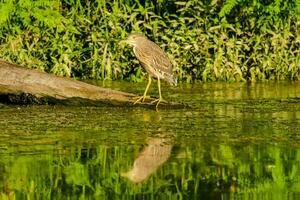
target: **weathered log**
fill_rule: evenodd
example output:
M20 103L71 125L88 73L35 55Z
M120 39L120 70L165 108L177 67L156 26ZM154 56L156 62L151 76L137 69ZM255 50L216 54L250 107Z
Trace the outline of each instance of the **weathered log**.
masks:
M60 77L36 70L23 67L0 60L0 103L21 104L55 104L74 105L93 106L110 105L119 106L132 105L137 97L135 94L118 91L107 88L104 88L67 78ZM182 103L163 102L160 106L164 107L179 108L184 107ZM151 98L148 102L138 103L134 106L138 105L156 107L150 103L155 98Z

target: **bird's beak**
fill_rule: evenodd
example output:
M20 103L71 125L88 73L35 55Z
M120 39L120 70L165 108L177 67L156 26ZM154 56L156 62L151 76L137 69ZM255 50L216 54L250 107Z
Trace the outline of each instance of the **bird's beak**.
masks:
M125 40L121 40L121 42L120 40L118 44L121 45L126 44L128 42Z

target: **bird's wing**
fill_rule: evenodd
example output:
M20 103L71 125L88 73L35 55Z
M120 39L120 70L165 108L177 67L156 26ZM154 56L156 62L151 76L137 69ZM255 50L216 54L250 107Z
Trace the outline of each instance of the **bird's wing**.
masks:
M140 50L138 51L140 55L137 55L138 58L143 65L149 65L157 71L157 70L162 72L165 73L172 74L172 65L169 58L168 57L159 46L154 43L150 41L147 41L147 43L143 45L142 46Z

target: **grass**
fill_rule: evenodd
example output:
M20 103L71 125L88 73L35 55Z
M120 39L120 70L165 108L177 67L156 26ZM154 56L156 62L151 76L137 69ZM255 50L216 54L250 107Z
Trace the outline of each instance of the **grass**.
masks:
M132 31L143 32L152 40L159 44L168 54L172 60L179 81L190 82L195 80L208 81L225 81L229 82L242 81L275 80L300 80L300 38L299 34L300 26L298 21L300 14L299 0L288 1L280 0L271 0L268 4L252 0L242 1L232 0L198 1L194 0L184 1L131 1L127 0L101 1L57 0L49 1L39 0L35 1L27 0L7 0L0 3L0 57L11 62L38 69L58 75L83 79L122 79L134 81L142 81L144 72L134 57L131 48L119 46L118 42L126 37Z

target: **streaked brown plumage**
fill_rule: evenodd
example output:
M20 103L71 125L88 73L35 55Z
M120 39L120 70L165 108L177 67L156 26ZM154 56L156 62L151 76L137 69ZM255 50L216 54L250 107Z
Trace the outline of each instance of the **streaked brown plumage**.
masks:
M131 33L124 42L132 46L133 46L133 50L135 55L145 69L149 75L149 80L143 96L136 101L135 103L139 101L145 101L147 92L151 83L151 77L157 78L158 80L159 99L154 102L157 101L156 108L162 100L161 92L160 87L160 79L167 81L170 85L177 85L177 81L175 75L174 77L171 61L161 48L142 34L140 33Z

